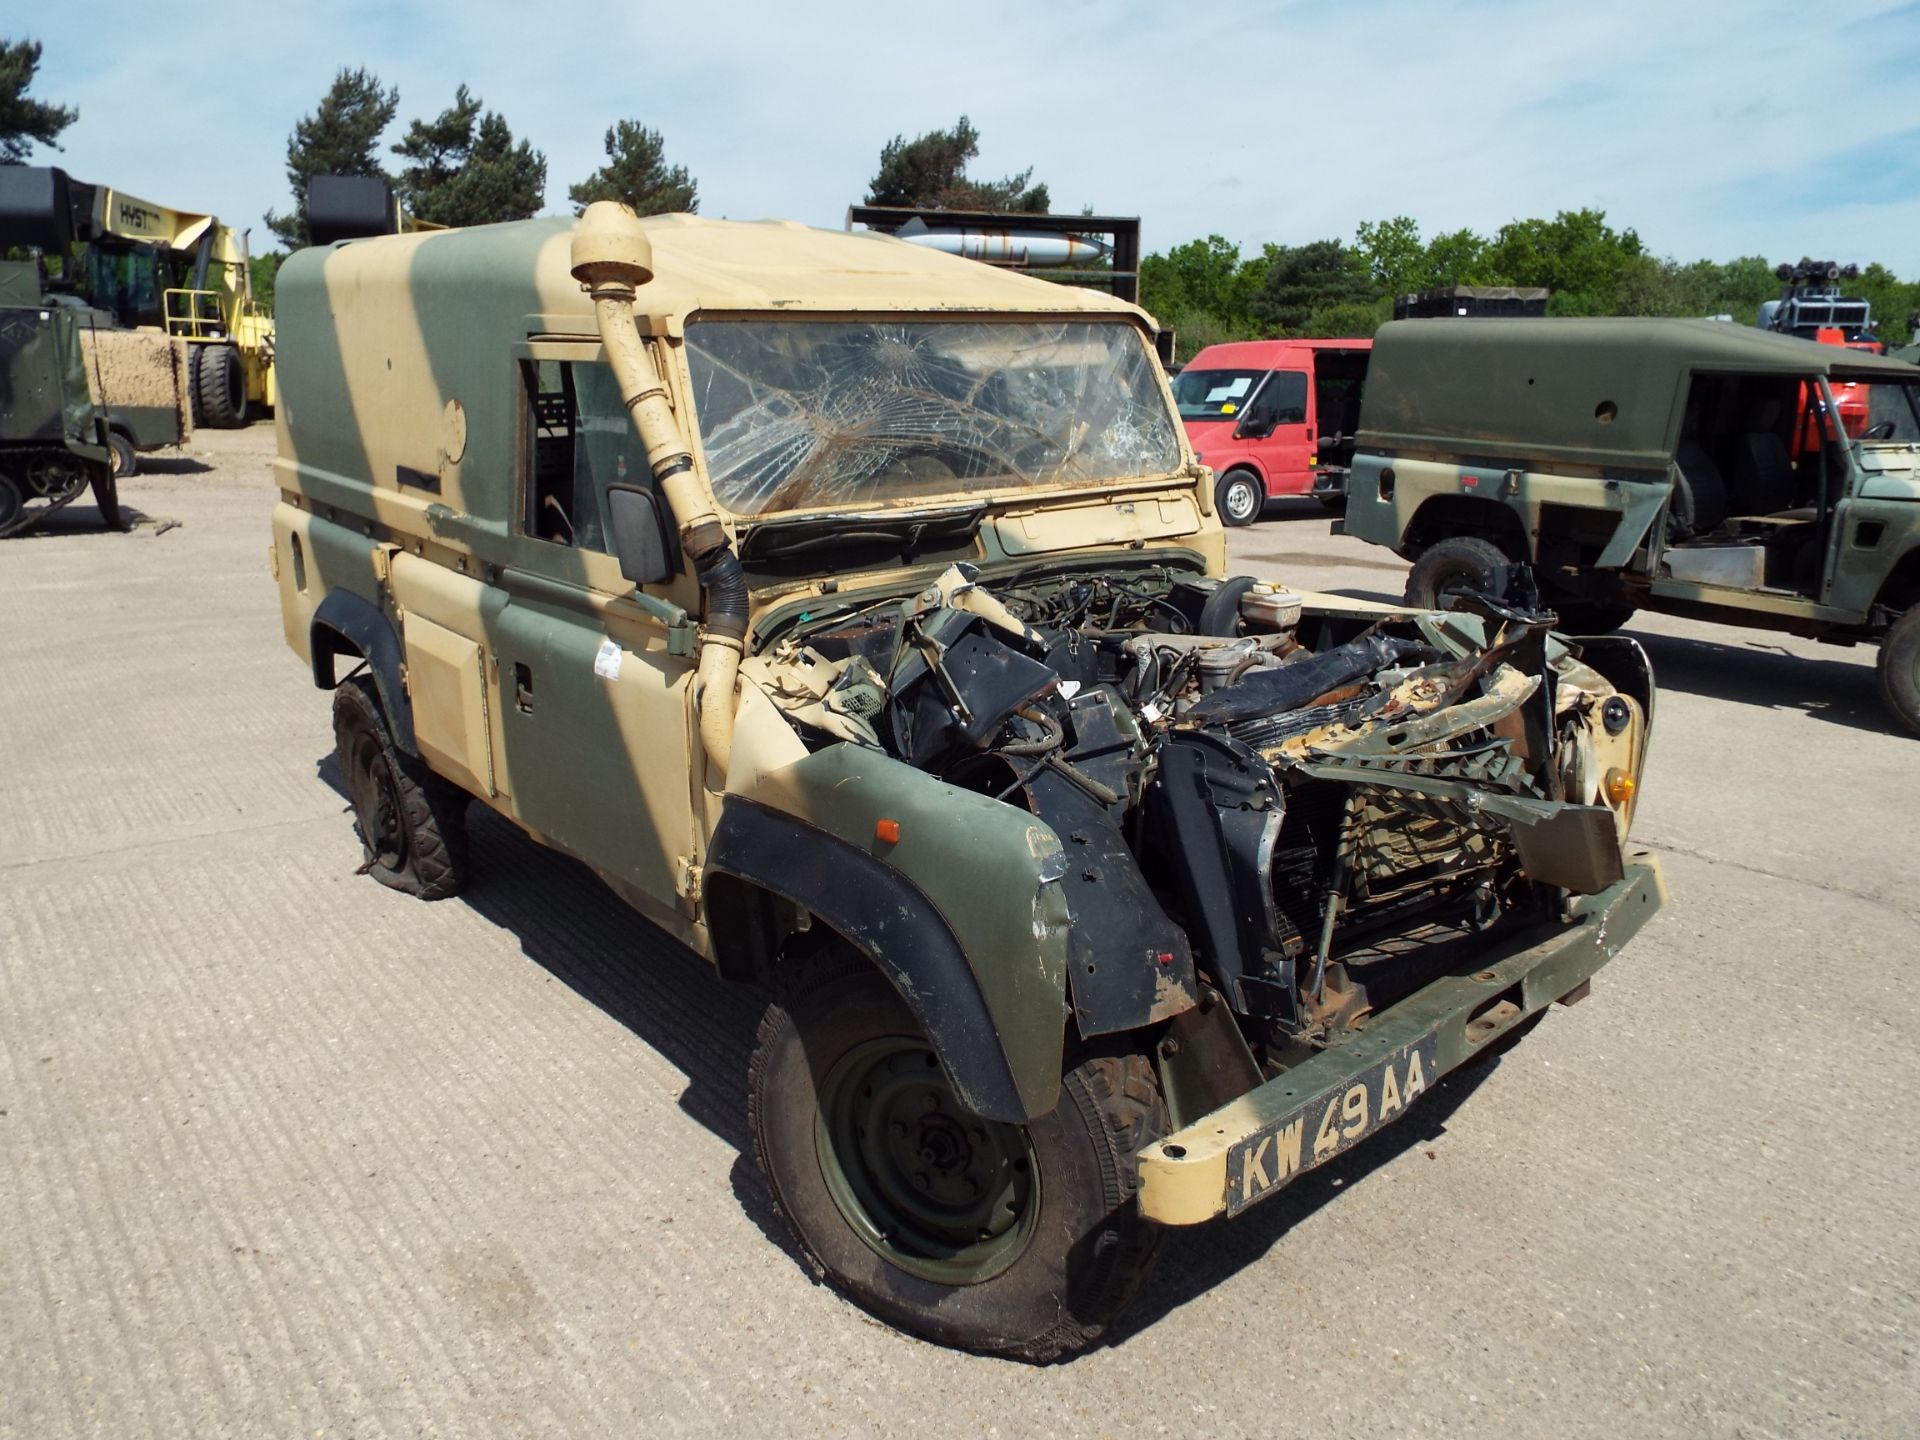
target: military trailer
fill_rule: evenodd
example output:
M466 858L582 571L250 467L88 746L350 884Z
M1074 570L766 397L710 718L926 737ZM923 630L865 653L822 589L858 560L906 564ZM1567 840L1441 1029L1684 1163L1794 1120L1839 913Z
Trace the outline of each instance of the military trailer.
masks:
M597 203L583 217L337 243L295 254L279 275L280 397L272 551L288 643L332 692L337 757L372 877L427 899L453 894L468 868L462 819L475 801L591 867L643 917L771 996L746 1078L749 1127L769 1188L811 1270L887 1323L936 1342L1039 1361L1089 1345L1138 1289L1162 1229L1245 1210L1419 1104L1437 1080L1586 984L1662 903L1658 863L1627 839L1654 703L1645 656L1624 639L1565 644L1542 616L1500 609L1421 615L1228 579L1210 474L1189 451L1138 308L876 236L632 213Z
M113 452L104 414L94 405L89 386L82 336L84 321L80 311L46 303L38 263L31 261L0 262L0 539L24 533L92 488L103 519L111 528L120 526Z
M1841 645L1879 642L1879 681L1888 708L1905 727L1920 733L1920 379L1909 364L1858 351L1706 320L1561 319L1404 322L1383 327L1376 340L1344 533L1389 547L1414 562L1405 597L1411 605L1442 605L1459 592L1499 587L1506 567L1525 564L1569 631L1582 634L1619 628L1639 609L1798 634Z

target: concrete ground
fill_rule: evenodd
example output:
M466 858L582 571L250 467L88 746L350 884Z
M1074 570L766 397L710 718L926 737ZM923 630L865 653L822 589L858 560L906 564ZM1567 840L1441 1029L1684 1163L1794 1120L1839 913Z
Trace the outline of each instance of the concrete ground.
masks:
M211 433L123 490L148 520L127 536L99 532L79 505L49 534L0 546L0 1433L23 1437L567 1434L1890 1436L1920 1434L1920 1142L1911 1089L1920 929L1920 742L1891 734L1878 709L1868 654L1658 618L1636 625L1665 686L1638 833L1667 853L1673 903L1570 1010L1555 1013L1506 1059L1440 1086L1406 1120L1237 1222L1170 1236L1151 1286L1106 1347L1046 1371L941 1351L885 1331L804 1277L744 1148L742 1077L758 1004L650 930L582 871L490 819L476 825L474 883L460 900L421 905L355 875L359 852L333 783L327 704L283 645L266 563L270 432ZM1305 585L1396 595L1403 566L1291 511L1232 538L1240 567Z

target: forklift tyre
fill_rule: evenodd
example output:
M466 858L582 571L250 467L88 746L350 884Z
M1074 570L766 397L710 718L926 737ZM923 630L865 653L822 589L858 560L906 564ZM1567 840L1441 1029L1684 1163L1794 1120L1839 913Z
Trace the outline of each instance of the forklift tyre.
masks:
M238 351L233 346L221 344L193 347L201 352L192 373L197 399L195 421L216 428L238 428L245 425L249 417L245 371Z

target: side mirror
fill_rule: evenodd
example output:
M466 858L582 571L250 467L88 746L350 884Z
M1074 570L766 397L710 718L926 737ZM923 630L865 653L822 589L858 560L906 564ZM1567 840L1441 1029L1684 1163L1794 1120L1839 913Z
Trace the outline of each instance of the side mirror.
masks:
M1270 435L1275 425L1270 417L1262 416L1248 416L1236 429L1235 438L1248 439L1263 439Z
M674 574L674 549L663 513L663 501L655 492L638 486L615 483L607 487L608 520L613 549L623 576L637 585L662 584Z

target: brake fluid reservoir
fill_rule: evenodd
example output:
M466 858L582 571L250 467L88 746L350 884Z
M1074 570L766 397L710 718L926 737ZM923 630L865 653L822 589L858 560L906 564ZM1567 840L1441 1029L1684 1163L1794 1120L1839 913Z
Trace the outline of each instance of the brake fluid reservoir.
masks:
M1304 603L1299 595L1280 586L1268 583L1260 583L1255 585L1241 600L1240 609L1242 617L1249 623L1260 627L1281 630L1291 630L1299 623Z

